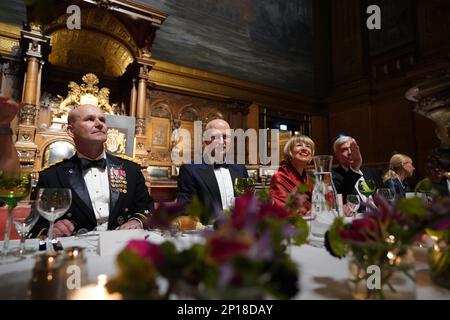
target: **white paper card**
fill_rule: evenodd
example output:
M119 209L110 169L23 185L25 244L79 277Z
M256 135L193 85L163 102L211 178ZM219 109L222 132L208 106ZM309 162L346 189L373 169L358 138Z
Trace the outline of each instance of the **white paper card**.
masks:
M131 240L145 240L159 244L160 243L164 242L164 238L156 233L141 229L136 229L132 230L125 230L103 231L99 231L99 252L100 256L117 255L127 244ZM146 235L148 237L146 240Z

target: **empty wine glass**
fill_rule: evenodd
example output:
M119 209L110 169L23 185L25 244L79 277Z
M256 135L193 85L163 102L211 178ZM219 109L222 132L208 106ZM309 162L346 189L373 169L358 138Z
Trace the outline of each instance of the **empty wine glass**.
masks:
M13 208L18 204L16 203L29 194L31 186L31 182L30 173L25 171L5 172L0 171L0 200L4 201L8 207L8 211L5 228L5 232L1 262L2 263L7 263L17 261L19 258L9 255L9 244L12 221L13 221Z
M37 198L36 203L36 207L41 215L50 222L47 237L48 241L47 246L47 251L53 251L53 247L52 244L54 240L53 231L54 222L59 218L65 214L70 207L72 199L71 189L61 188L43 188L38 190Z
M395 199L395 195L394 191L390 188L380 188L376 190L376 195L383 198L388 201L388 202L393 203Z
M12 212L13 216L13 222L17 231L20 236L20 248L16 251L19 256L27 255L36 252L36 249L25 247L26 238L31 230L38 220L40 215L36 209L33 201L28 200L24 200L19 202Z
M363 180L365 179L358 181L358 191L366 197L368 198L374 194L376 190L376 185L374 181L375 180Z
M347 195L346 200L347 201L346 203L347 207L350 211L352 213L352 217L355 217L357 212L359 208L361 203L360 198L358 195Z
M255 189L255 180L252 178L236 178L234 183L236 195L240 196L244 195L246 193L254 193Z

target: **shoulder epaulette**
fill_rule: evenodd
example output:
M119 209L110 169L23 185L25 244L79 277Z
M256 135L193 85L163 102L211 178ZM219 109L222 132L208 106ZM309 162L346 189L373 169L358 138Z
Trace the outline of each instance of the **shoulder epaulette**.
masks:
M136 159L123 154L116 154L118 155L113 155L119 158L133 162L139 165L140 166L142 165L140 161Z
M66 159L61 159L63 160L59 160L54 162L50 164L48 164L39 170L37 171L39 172L43 171L51 167L64 161L64 160L68 160Z

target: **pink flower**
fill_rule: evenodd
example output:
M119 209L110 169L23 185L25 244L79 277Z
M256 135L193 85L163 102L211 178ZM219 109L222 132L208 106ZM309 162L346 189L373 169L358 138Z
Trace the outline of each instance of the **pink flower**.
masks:
M247 221L253 224L253 221L248 221L254 218L257 214L260 208L260 200L256 197L250 194L245 194L245 195L236 199L235 206L233 210L231 218L231 222L234 228L240 229L247 225Z
M145 240L132 240L128 242L128 243L125 249L133 251L141 257L146 258L153 264L158 265L162 263L163 257L159 246L149 242Z
M292 215L292 214L284 208L275 204L266 203L261 209L260 216L261 220L268 216L272 216L278 219L286 219L293 216Z
M351 224L348 229L338 228L337 230L342 238L360 242L368 241L368 233L372 233L376 230L377 226L376 222L373 218L369 217L370 218L358 219L353 220Z
M212 259L220 263L228 260L236 256L242 255L248 251L250 247L249 243L236 238L226 238L219 235L214 235L208 239L208 243L210 251L210 255Z

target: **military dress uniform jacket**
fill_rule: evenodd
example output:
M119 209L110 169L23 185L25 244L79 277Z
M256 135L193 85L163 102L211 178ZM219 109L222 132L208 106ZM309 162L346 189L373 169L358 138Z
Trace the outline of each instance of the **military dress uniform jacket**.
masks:
M133 218L137 219L145 223L148 215L153 212L154 204L152 199L145 184L145 179L141 171L140 166L132 161L114 156L110 154L106 153L107 172L110 186L110 198L108 224L108 230L113 230ZM70 188L72 192L72 202L70 207L66 214L58 220L67 219L75 224L75 233L80 229L93 230L97 225L97 221L82 172L80 160L76 154L74 156L59 163L55 164L40 172L36 190L40 188ZM38 222L31 232L34 237L47 232L48 222L41 216Z

